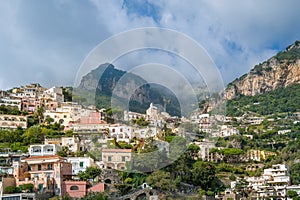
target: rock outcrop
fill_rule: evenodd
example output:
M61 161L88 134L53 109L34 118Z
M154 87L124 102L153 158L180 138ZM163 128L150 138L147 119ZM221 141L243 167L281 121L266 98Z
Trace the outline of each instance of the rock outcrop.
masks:
M285 87L289 85L296 84L300 84L300 41L297 41L288 47L287 47L285 51L279 53L275 56L266 61L261 64L257 65L248 73L237 79L228 85L225 91L225 99L232 99L237 96L241 95L252 96L272 91L278 88Z

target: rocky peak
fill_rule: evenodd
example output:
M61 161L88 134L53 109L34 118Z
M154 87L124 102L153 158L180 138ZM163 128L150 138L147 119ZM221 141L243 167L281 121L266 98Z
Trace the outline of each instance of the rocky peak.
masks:
M296 41L291 45L286 48L286 51L292 51L298 49L300 49L300 40L299 40L297 41Z
M262 63L257 65L248 73L237 79L228 85L225 91L225 99L231 99L239 95L252 96L269 92L281 87L285 87L292 84L300 84L300 41L296 41L296 42L286 48L286 50L281 52Z

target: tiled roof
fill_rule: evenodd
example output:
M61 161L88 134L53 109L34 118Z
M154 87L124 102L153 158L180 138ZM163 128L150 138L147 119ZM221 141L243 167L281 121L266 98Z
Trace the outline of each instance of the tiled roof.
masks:
M102 152L110 152L115 153L113 152L118 153L131 153L132 150L130 149L102 149Z
M54 158L61 159L65 159L63 157L56 155L50 155L48 156L32 156L28 158L24 159L27 160L31 160L46 159L56 159Z

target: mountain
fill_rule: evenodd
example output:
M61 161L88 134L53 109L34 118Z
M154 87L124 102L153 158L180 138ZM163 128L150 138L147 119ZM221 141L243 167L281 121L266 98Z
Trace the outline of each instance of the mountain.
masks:
M154 84L149 84L139 76L122 70L116 69L114 65L106 63L99 66L84 76L76 90L76 94L87 99L90 97L95 98L90 100L95 102L97 108L109 108L112 106L111 101L116 103L112 105L122 105L116 109L122 110L122 106L128 104L129 99L129 110L136 112L144 113L151 103L158 104L164 107L164 100L168 100L166 107L166 111L173 116L181 116L179 103L175 95L168 89L160 85Z
M284 113L291 113L300 111L300 84L295 84L282 88L278 88L273 91L253 96L239 96L233 99L226 101L226 114L229 116L241 116L248 113L250 114L263 115L268 115Z
M279 88L284 88L290 85L296 84L300 84L300 41L296 41L291 45L287 47L285 51L280 52L266 61L262 63L257 65L248 73L235 80L228 85L225 91L225 98L228 100L242 95L248 96L252 96L260 94L264 94L268 92L273 91Z

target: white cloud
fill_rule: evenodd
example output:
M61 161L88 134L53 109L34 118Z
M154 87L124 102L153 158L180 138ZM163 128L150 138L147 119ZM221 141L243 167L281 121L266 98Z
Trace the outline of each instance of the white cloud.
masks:
M2 1L0 5L0 69L3 74L17 73L15 80L10 80L9 76L5 76L3 88L22 83L26 83L35 78L33 70L45 75L36 77L37 81L47 85L54 84L72 85L77 68L84 57L91 49L111 35L135 28L156 26L174 29L192 37L207 50L219 68L225 81L228 82L245 73L254 65L273 55L277 51L284 48L299 37L300 29L300 14L298 10L300 6L300 1L296 0L277 1L271 0L262 1L258 0L247 1L233 0L220 1L216 0L205 1L189 0L183 2L178 0L167 1L161 0L149 0L142 3L138 2L134 9L125 3L121 0L105 0L75 1L63 0L48 1L42 4L38 2L30 0L26 2L15 0L10 1ZM152 18L148 13L143 14L146 3L155 13Z

